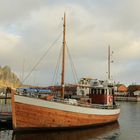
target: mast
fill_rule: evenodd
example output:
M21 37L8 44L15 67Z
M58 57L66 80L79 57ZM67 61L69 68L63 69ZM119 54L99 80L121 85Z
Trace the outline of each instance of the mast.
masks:
M62 68L61 81L61 98L64 98L64 94L65 86L64 84L65 80L64 82L65 78L65 55L66 41L66 16L64 12L64 17L63 30L63 48L62 52L63 50L62 55Z
M108 47L108 79L110 79L110 44Z
M111 57L112 57L113 53L113 52L110 48L110 44L108 47L108 79L111 79L111 63L113 63L113 61Z

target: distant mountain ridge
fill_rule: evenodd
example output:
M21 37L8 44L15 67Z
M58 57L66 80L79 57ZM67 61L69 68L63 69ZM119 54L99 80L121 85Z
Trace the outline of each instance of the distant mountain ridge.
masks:
M21 83L19 79L16 74L12 72L10 67L6 65L7 66L1 67L0 65L0 87L17 87L21 85Z

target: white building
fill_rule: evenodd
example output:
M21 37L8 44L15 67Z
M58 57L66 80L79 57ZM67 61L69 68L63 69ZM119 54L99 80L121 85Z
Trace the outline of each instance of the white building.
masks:
M108 80L104 80L104 81L96 79L88 78L81 78L79 82L79 85L77 87L77 95L80 96L85 96L89 94L90 92L91 87L96 87L105 86L112 85L110 86L114 85L114 81Z
M77 88L77 95L82 96L87 96L85 95L89 94L90 88L89 88L91 85L91 81L94 79L90 78L81 78L79 82L79 86Z
M133 92L134 94L135 95L140 96L140 90L137 90Z

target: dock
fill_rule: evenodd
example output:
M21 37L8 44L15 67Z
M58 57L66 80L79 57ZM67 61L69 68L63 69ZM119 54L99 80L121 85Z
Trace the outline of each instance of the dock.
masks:
M12 121L12 114L11 113L3 112L4 113L0 113L0 123L11 123Z
M0 96L0 99L11 99L11 97L8 97Z
M11 130L12 128L12 114L6 112L4 113L0 113L0 130L5 130L5 128Z
M140 96L115 96L115 100L118 101L123 101L136 102L140 102Z

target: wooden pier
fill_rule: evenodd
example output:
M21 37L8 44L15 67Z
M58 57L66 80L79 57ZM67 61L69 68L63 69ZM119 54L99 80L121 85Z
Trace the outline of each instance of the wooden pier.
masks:
M0 113L0 123L11 123L12 121L12 114L10 113L5 113L7 112L3 113Z
M0 96L0 99L11 99L11 97Z
M12 125L12 114L11 103L11 99L9 98L1 98L0 101L0 128L6 127L10 127L11 129Z
M136 102L140 102L140 96L115 96L115 100L118 101L123 101Z

